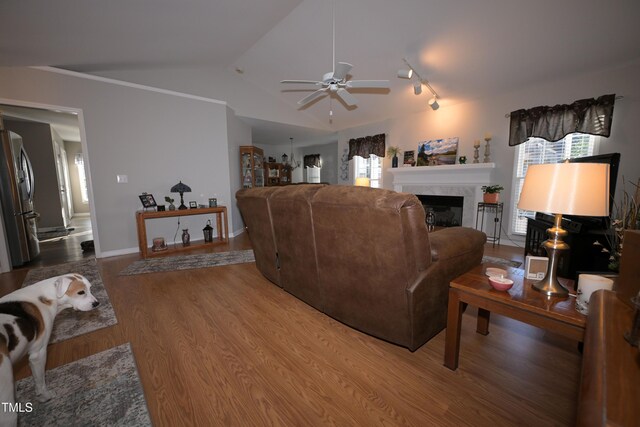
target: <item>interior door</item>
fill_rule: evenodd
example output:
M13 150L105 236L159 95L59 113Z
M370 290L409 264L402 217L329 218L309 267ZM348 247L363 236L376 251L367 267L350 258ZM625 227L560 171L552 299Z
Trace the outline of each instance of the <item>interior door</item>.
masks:
M63 148L59 144L54 141L53 145L55 160L56 171L59 191L62 214L63 224L66 229L70 224L70 212L69 199L66 192L70 191L65 178L66 154Z

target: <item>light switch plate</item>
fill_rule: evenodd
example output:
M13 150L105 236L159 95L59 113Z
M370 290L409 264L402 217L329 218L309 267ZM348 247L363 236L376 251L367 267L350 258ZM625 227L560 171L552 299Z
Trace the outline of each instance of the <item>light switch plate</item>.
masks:
M128 183L128 176L126 175L117 175L117 183Z

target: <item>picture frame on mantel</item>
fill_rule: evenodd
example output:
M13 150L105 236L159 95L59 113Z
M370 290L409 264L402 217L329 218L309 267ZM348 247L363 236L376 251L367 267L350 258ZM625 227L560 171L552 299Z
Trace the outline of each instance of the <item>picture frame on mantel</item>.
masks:
M414 150L410 150L408 151L404 151L404 156L403 167L411 167L415 166L415 152Z
M451 138L444 138L440 139L423 141L418 144L417 166L427 166L450 165L455 164L457 156L459 137L453 137Z

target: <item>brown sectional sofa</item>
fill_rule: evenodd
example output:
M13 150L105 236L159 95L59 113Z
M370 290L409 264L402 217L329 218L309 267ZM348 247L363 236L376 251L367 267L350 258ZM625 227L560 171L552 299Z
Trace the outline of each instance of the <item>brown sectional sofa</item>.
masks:
M307 184L242 190L237 193L237 201L254 249L257 267L266 278L315 308L356 329L399 345L415 350L445 327L449 281L481 262L486 235L470 228L454 227L431 233L426 232L424 208L414 195L364 187Z

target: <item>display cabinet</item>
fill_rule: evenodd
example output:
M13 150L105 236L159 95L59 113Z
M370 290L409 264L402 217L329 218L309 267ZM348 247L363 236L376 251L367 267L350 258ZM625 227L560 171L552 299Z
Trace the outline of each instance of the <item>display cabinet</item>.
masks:
M244 188L263 187L265 175L264 168L264 157L263 150L257 147L251 146L240 146L241 177L242 187Z
M269 162L265 164L264 172L265 174L265 185L268 186L286 185L291 183L291 168L288 164Z

